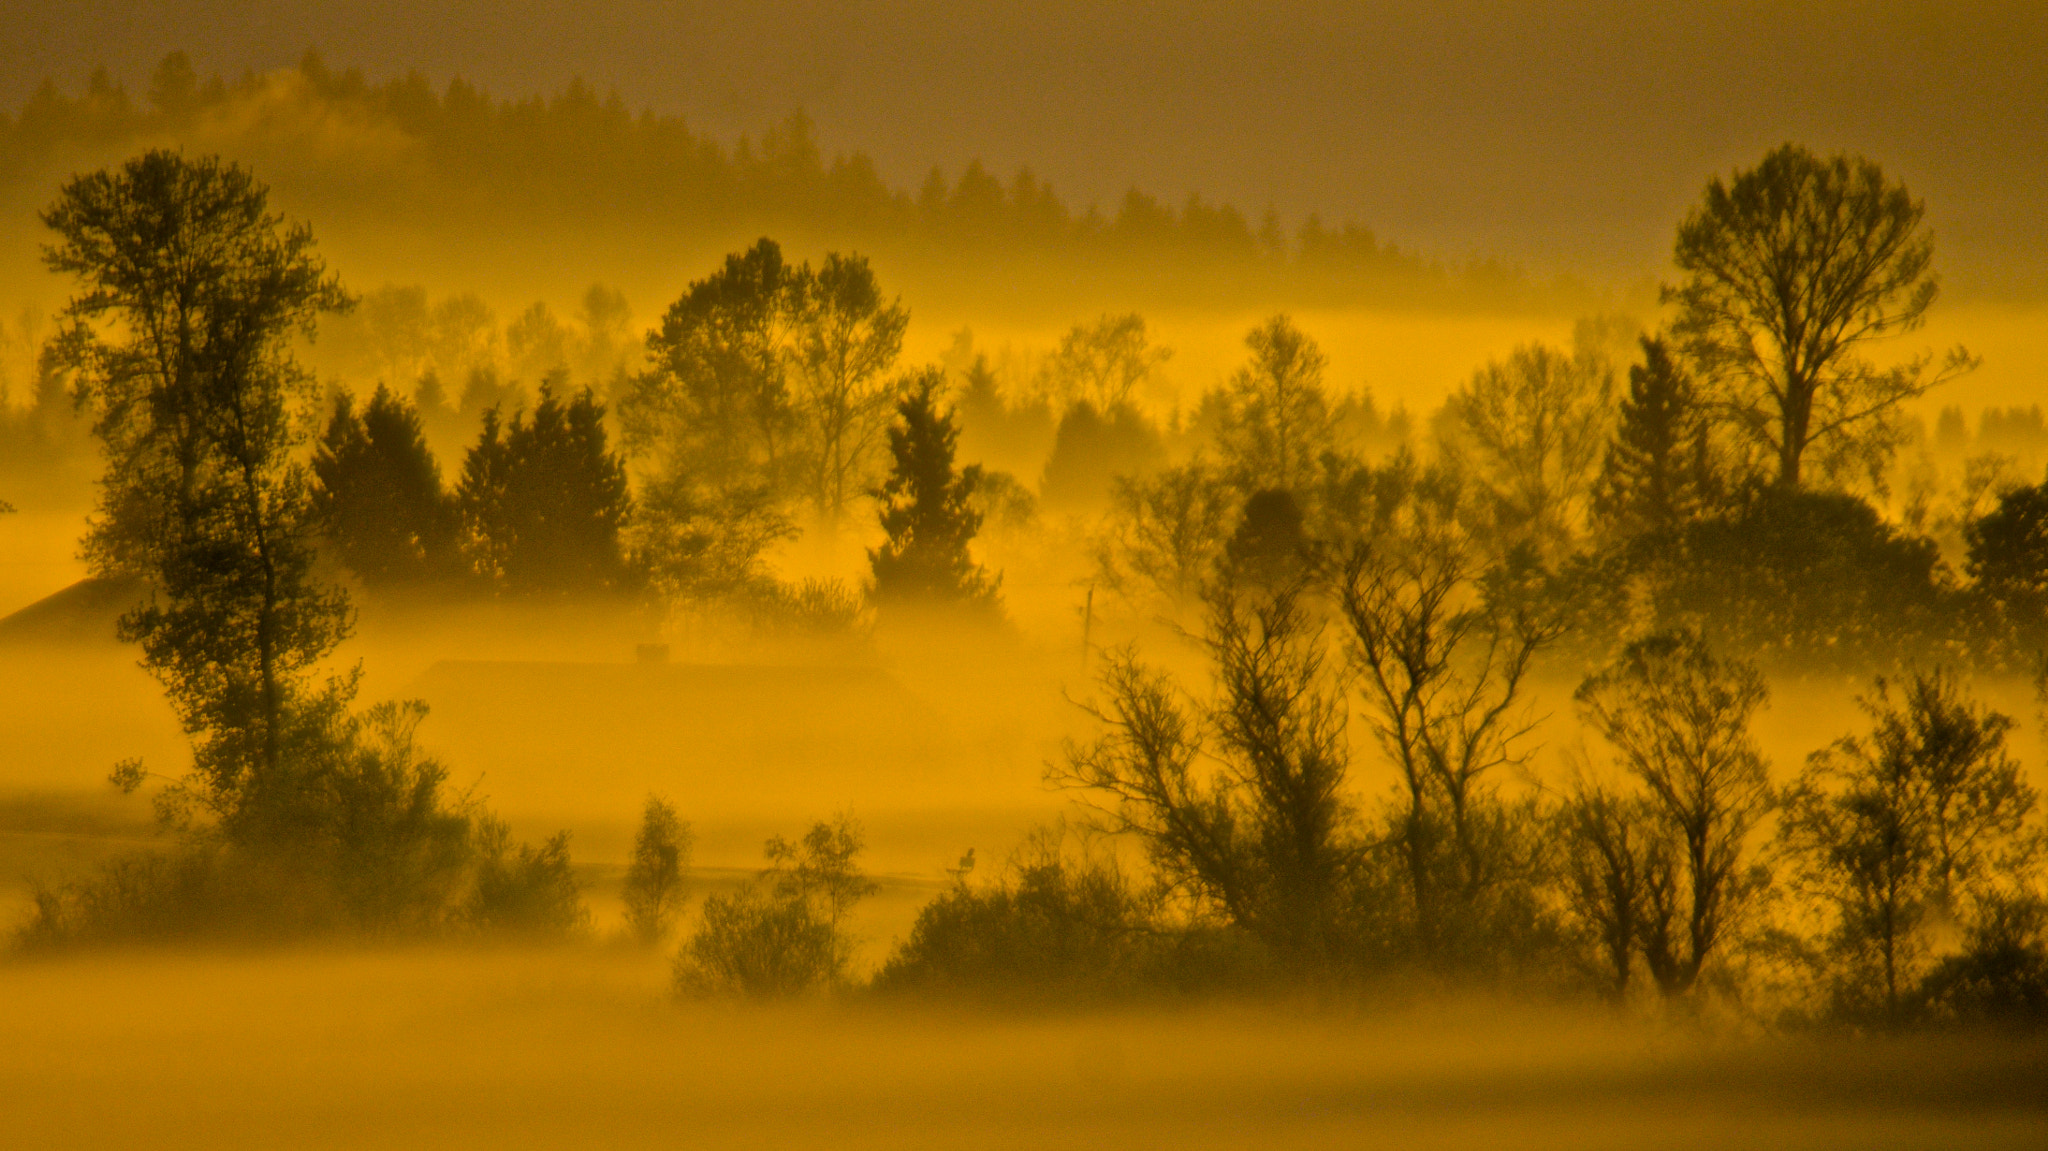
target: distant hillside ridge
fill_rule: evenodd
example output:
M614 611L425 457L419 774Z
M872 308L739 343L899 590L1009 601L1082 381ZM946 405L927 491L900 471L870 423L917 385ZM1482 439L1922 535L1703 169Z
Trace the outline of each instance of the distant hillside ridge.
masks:
M1313 216L1293 226L1193 195L1178 207L1134 188L1110 211L1074 208L1025 168L1004 177L973 161L952 178L935 167L918 190L891 187L859 151L826 156L801 112L759 134L726 145L693 132L681 117L631 111L621 99L577 80L550 96L503 100L458 78L438 87L418 72L380 82L327 66L311 51L297 68L235 78L199 78L181 53L165 58L138 99L101 69L74 95L48 79L16 115L0 115L0 231L32 231L35 212L65 177L156 145L219 154L249 164L293 213L312 213L320 231L387 231L459 254L515 243L540 251L617 250L617 236L632 236L635 252L718 252L757 234L874 252L909 270L909 279L984 297L1056 285L1066 304L1091 295L1230 307L1383 305L1559 312L1581 306L1588 290L1572 281L1539 284L1520 270L1489 259L1452 265L1391 244L1356 222L1328 225Z

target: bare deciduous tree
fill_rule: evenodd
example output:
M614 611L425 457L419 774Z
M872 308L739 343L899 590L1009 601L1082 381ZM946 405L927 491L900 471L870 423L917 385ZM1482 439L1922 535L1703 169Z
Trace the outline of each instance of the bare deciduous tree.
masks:
M1671 631L1631 643L1614 664L1586 679L1576 694L1582 718L1616 750L1621 766L1643 786L1646 813L1657 834L1670 837L1676 851L1673 882L1648 888L1648 913L1639 936L1645 962L1661 991L1671 996L1691 990L1704 966L1726 942L1733 922L1763 880L1742 862L1746 838L1771 805L1767 763L1750 729L1750 720L1769 698L1761 674L1746 661L1717 659L1695 633Z
M1341 594L1368 723L1382 749L1401 774L1401 791L1393 839L1403 864L1418 943L1426 949L1444 949L1493 895L1532 862L1518 844L1494 780L1501 771L1524 762L1516 746L1535 726L1523 697L1534 655L1556 635L1553 627L1531 616L1490 611L1476 601L1468 556L1454 539L1434 534L1405 548L1361 546L1349 557L1342 576Z
M1188 702L1168 676L1143 666L1129 650L1113 654L1101 679L1109 702L1091 711L1107 730L1091 744L1070 743L1054 781L1100 793L1110 828L1139 838L1164 886L1249 932L1287 959L1315 967L1344 952L1345 900L1364 850L1344 787L1348 766L1340 698L1325 677L1320 633L1300 584L1252 599L1227 586L1213 590L1205 641L1217 679L1217 698L1206 706Z

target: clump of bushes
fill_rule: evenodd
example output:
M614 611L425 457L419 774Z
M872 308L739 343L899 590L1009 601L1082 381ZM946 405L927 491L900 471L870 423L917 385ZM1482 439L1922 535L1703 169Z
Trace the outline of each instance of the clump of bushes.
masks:
M381 705L354 715L332 708L300 742L288 788L274 787L264 805L244 805L233 819L205 819L184 780L159 794L158 816L176 837L165 849L119 857L85 879L35 891L33 914L17 934L20 946L32 949L124 942L346 934L380 937L439 934L557 938L580 929L587 919L564 831L537 846L513 843L506 825L469 796L448 794L446 767L420 751L413 737L427 709L417 702ZM118 767L115 782L132 789L146 778L138 764Z
M1104 995L1134 990L1157 967L1166 936L1154 925L1151 904L1137 895L1113 859L1065 853L1060 831L1047 829L1031 837L1010 864L1007 875L989 884L970 884L966 867L956 872L956 883L921 911L908 938L875 977L877 990L991 997Z
M758 878L732 893L706 897L699 926L674 961L674 986L679 995L696 996L735 994L753 998L791 998L845 986L854 942L844 925L852 907L878 889L855 863L865 844L860 827L848 817L818 822L795 844L778 836L766 842L764 853L770 865Z

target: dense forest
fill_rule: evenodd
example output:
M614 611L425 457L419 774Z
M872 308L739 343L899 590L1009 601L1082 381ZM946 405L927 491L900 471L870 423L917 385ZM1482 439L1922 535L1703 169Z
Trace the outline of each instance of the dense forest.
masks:
M17 943L28 952L154 939L335 936L586 937L593 932L564 835L522 844L417 741L424 705L359 700L360 674L332 660L365 604L604 602L658 621L704 617L858 662L889 634L935 633L1002 661L1031 646L985 544L1063 558L1093 685L1046 780L1080 801L1070 826L1044 828L991 877L968 855L879 971L854 964L847 917L871 891L858 821L840 815L768 844L758 878L690 903L688 813L650 796L624 881L625 936L672 953L677 994L1119 998L1476 985L1798 1025L1891 1028L2048 1023L2048 829L1985 682L2030 681L2048 711L2048 435L2039 406L1914 418L1912 406L1977 364L1968 350L1899 353L1885 338L1919 330L1940 295L1924 205L1871 159L1786 145L1707 188L1676 228L1671 275L1655 316L1587 315L1567 347L1532 341L1480 365L1433 411L1333 388L1315 331L1283 311L1251 325L1232 373L1170 408L1151 391L1171 355L1138 312L1105 311L1030 354L997 355L964 332L936 363L909 363L890 243L1207 284L1234 299L1526 303L1533 287L1486 269L1445 270L1348 227L1254 225L1233 209L1129 197L1113 215L1071 211L1029 176L937 175L916 195L889 190L858 157L825 162L798 122L728 150L581 89L513 104L410 77L377 86L309 59L295 74L203 82L172 56L139 104L102 79L77 98L49 89L0 129L0 171L13 175L115 150L126 157L71 177L39 211L46 264L71 294L47 324L13 328L0 495L97 474L84 552L95 578L135 589L118 631L160 683L192 746L189 770L123 762L113 782L152 790L172 844L42 891ZM604 209L626 222L678 216L829 245L814 263L763 237L706 264L644 332L602 284L565 320L540 305L503 323L476 296L345 285L324 260L313 221L280 211L256 163L146 145L251 119L389 143L387 164L294 174L427 229ZM1772 764L1752 722L1785 682L1834 686L1863 718L1801 764ZM1589 739L1569 774L1536 764L1541 685L1558 683ZM797 576L773 562L787 540L844 533L866 549L860 578ZM302 336L354 324L359 369L348 379L314 373ZM1355 783L1367 759L1397 780L1377 795Z

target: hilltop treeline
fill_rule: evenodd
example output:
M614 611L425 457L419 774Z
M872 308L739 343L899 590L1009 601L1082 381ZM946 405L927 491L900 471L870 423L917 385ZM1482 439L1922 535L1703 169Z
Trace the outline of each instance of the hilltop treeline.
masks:
M578 80L553 96L502 100L458 78L438 86L418 73L374 83L355 70L336 71L310 52L297 69L228 79L198 76L181 53L166 57L137 97L99 71L74 95L47 81L18 112L0 117L0 182L38 188L75 169L160 143L219 153L255 164L296 202L377 222L431 243L436 235L540 238L627 234L692 251L764 231L803 245L826 242L890 256L898 265L978 295L1015 296L1020 286L1061 283L1063 292L1143 289L1153 298L1258 306L1376 302L1408 306L1557 307L1577 298L1576 290L1539 286L1517 271L1489 261L1450 266L1392 245L1357 223L1327 224L1313 216L1295 225L1194 196L1176 205L1133 188L1114 205L1075 207L1026 169L1001 175L974 161L952 176L936 167L916 189L892 187L860 152L826 155L802 115L728 145L692 131L681 117L640 112ZM984 266L997 257L1004 263L1000 278Z

